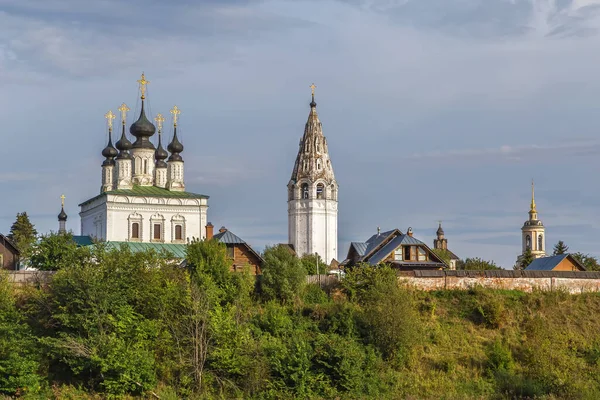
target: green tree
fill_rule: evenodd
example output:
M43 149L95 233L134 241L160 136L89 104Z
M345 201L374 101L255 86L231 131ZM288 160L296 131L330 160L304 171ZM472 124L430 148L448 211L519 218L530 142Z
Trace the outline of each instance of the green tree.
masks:
M457 263L457 270L497 270L502 269L493 261L487 261L482 259L478 257L471 258L466 258L464 261L460 259Z
M531 249L527 249L523 254L520 259L518 263L514 266L514 270L523 270L525 269L533 262L534 258L532 254Z
M289 302L295 299L299 295L301 290L306 283L306 277L307 273L297 256L291 253L288 248L282 246L266 247L263 257L264 261L262 268L261 291L265 299L277 299L283 302Z
M4 271L0 271L0 393L12 396L19 394L34 393L40 391L40 377L36 374L39 367L38 358L38 350L34 336L26 322L24 316L16 307L16 298L13 287Z
M43 235L37 243L33 245L30 251L30 265L39 270L58 270L67 267L78 265L85 261L89 258L89 249L85 247L78 247L70 233L50 233L52 234Z
M29 256L31 248L36 241L37 235L38 234L34 226L30 221L26 212L17 213L16 220L12 225L8 237L16 246L21 253L21 256L26 260Z
M573 253L572 256L576 259L585 267L587 271L600 271L600 265L597 258L588 254L580 253L582 252L576 252L578 253Z
M553 255L559 255L564 254L568 252L569 248L562 240L559 240L555 246L554 244Z
M451 257L450 253L448 250L442 249L432 249L433 252L448 265L450 265Z
M300 261L302 265L307 272L308 275L316 275L317 273L322 274L326 274L328 270L328 265L324 263L318 253L312 254L307 254L301 257Z

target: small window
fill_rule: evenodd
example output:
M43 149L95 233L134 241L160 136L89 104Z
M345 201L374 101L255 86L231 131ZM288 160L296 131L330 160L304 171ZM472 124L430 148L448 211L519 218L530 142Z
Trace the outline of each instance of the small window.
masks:
M175 228L175 240L183 240L183 233L182 226L180 225L176 225Z
M159 224L154 224L153 227L153 239L156 240L160 240L161 238L161 225Z
M317 170L319 170L320 172L321 168L321 161L319 158L317 161Z
M540 234L538 237L538 249L539 251L543 251L543 235Z
M321 199L323 198L324 186L322 183L319 183L317 186L317 199Z
M302 186L302 198L304 199L308 199L309 197L309 188L307 183L304 183Z
M134 239L138 239L140 238L139 231L139 223L135 222L137 223L132 223L131 228L131 238Z
M427 255L424 249L420 247L418 249L418 260L421 261L427 261Z
M303 160L303 171L306 172L308 168L308 165L306 160Z
M530 235L526 235L526 248L527 250L531 250L531 239Z
M143 161L143 173L146 174L148 173L148 161L149 160L145 159Z
M400 247L394 251L394 260L397 261L401 261L403 260L402 255L402 248Z
M320 147L318 139L315 142L315 146L316 152L320 152Z
M405 261L409 261L411 260L410 253L410 246L405 246L403 247L404 253L404 259Z
M234 257L234 247L227 247L227 257L231 258L232 260Z

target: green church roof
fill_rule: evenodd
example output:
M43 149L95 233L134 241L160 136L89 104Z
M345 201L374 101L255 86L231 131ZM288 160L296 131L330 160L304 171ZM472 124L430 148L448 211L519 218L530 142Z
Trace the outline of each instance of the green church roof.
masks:
M129 247L132 252L138 252L143 251L154 250L157 252L166 251L174 255L176 258L183 259L186 257L186 244L156 243L128 242L110 241L112 242L106 242L107 248L118 248L122 245Z
M81 206L105 195L123 195L130 196L153 197L183 198L192 199L207 199L210 197L205 195L182 191L174 191L154 186L144 186L134 185L132 189L119 189L106 192L92 198L79 205Z

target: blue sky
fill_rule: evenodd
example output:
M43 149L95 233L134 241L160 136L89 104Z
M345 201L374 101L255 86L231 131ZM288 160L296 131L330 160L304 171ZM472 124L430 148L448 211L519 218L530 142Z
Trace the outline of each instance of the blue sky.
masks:
M535 178L538 210L547 230L548 248L561 238L574 250L600 255L596 244L600 225L599 153L600 107L600 0L393 0L151 1L0 0L0 119L2 123L0 232L7 232L17 212L27 211L40 232L56 230L62 192L67 196L68 227L79 233L78 203L99 193L101 152L106 140L104 113L124 102L135 108L138 75L145 70L149 83L150 112L167 114L174 103L181 107L180 126L188 190L210 195L209 220L216 226L224 225L256 247L287 241L286 187L309 110L310 84L316 82L318 107L340 190L339 237L340 257L345 256L349 241L367 239L379 226L384 229L412 227L417 237L431 244L439 220L443 220L450 248L461 257L478 256L511 268L520 250L520 228L527 217L530 179Z

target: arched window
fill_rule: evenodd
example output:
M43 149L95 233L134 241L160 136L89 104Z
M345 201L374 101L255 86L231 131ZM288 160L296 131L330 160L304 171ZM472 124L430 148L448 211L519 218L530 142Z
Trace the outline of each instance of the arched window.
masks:
M131 238L134 239L138 239L140 238L139 231L139 223L135 222L136 223L132 223L131 228Z
M526 235L526 248L527 250L531 250L531 239L530 235Z
M315 146L316 152L320 152L320 147L318 139L316 139L315 144Z
M538 249L536 250L540 251L543 251L543 236L541 233L538 237Z
M317 186L316 195L317 193L317 199L322 199L324 196L324 185L321 183L320 182Z
M160 240L162 235L161 234L161 224L153 224L153 239L156 240Z
M145 159L143 161L143 173L146 174L148 173L148 161L149 160Z
M183 230L181 225L176 225L175 228L175 240L183 240Z
M308 199L309 197L309 187L307 183L303 183L305 184L302 184L302 198L304 199Z

